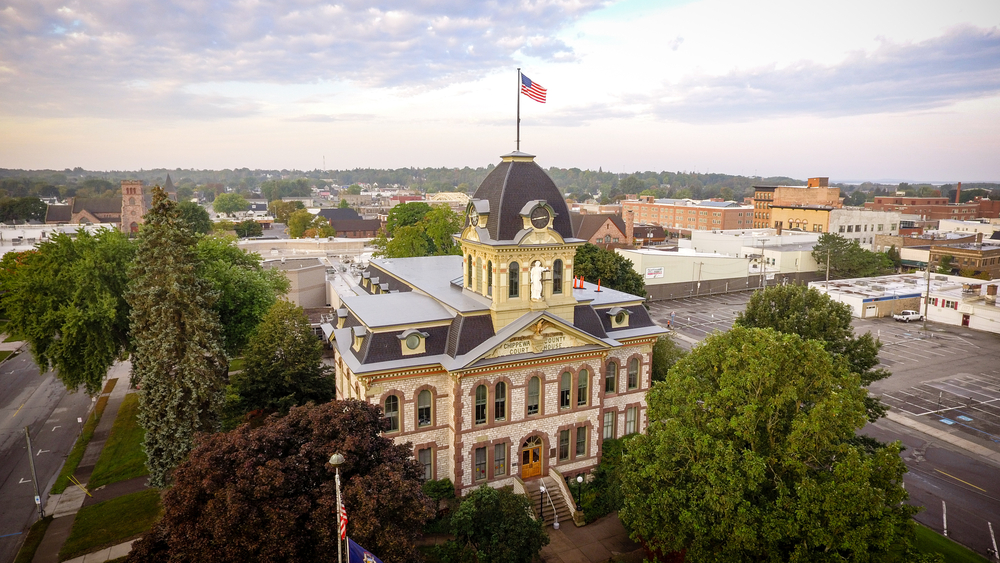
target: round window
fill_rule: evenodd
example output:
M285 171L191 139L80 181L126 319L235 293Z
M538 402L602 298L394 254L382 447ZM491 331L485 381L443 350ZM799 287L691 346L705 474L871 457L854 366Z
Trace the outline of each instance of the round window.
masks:
M623 312L619 312L616 316L616 323L620 325L624 323L626 319L626 314Z
M410 334L406 339L406 344L409 350L413 350L417 349L420 344L420 336L416 334Z

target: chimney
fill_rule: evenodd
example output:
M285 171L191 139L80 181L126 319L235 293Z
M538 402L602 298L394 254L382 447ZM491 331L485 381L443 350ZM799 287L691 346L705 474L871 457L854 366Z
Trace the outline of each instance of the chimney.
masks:
M629 246L634 246L634 213L631 209L627 211L626 224L626 239Z
M996 303L997 292L998 286L994 284L986 287L987 292L986 293L986 297L985 301L988 303Z
M957 185L956 194L956 198L955 203L958 204L960 203L961 183L962 182L958 182Z
M779 237L782 233L783 223L783 221L778 221L775 226L776 233Z

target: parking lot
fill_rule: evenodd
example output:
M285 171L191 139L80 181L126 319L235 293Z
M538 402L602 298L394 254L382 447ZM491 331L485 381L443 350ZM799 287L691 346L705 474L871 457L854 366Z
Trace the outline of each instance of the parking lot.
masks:
M900 323L887 318L853 320L855 332L870 332L881 341L880 365L893 375L870 385L870 392L898 412L1000 451L1000 335L972 331L967 328L928 323L925 331L923 323ZM650 314L662 326L670 326L680 337L678 343L690 349L692 341L700 341L713 331L729 331L737 314L746 308L751 292L680 299L651 303Z

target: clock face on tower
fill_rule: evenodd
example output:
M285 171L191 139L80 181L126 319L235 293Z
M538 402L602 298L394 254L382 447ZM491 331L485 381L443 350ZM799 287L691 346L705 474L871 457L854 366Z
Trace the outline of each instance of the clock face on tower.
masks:
M548 224L550 217L548 210L544 207L537 207L530 213L530 219L533 227L537 229L545 228Z
M470 212L469 217L470 224L473 226L478 226L479 222L479 214L474 210Z

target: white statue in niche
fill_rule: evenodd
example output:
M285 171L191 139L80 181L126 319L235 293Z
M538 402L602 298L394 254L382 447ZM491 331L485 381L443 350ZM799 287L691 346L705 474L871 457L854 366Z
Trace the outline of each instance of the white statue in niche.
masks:
M542 300L542 281L543 273L549 269L543 267L540 261L537 260L532 263L530 270L531 298L532 301L538 301Z

